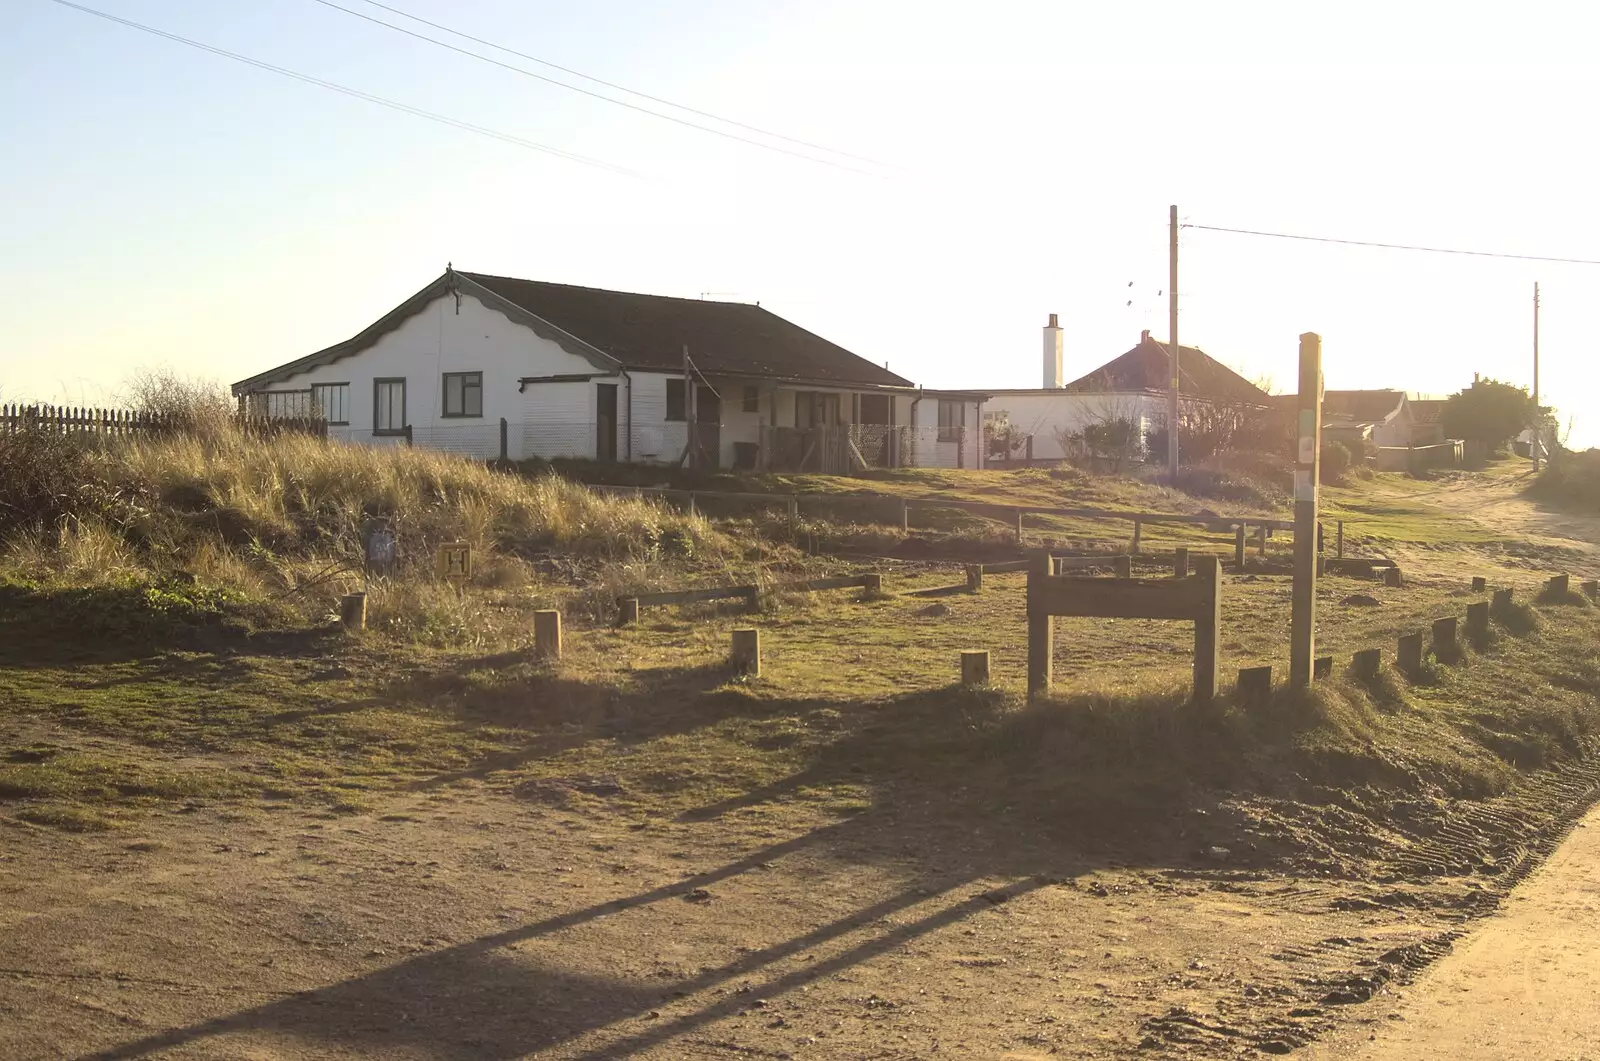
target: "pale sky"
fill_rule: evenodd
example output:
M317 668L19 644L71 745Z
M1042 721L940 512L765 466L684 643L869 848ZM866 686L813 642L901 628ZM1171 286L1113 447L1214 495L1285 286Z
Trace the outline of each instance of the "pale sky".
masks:
M705 111L889 164L827 156L871 175L793 158L652 118L423 43L308 0L83 0L88 6L293 70L631 170L624 175L452 129L38 0L0 0L0 401L106 402L137 368L161 366L231 382L351 336L454 263L462 269L618 289L754 301L925 386L1038 386L1041 327L1050 311L1062 315L1069 379L1131 347L1144 326L1166 338L1167 204L1193 223L1524 254L1600 259L1600 215L1589 205L1600 157L1593 131L1600 6L1573 4L942 3L935 0L724 0L552 3L523 0L386 0L391 6L570 68ZM1587 319L1600 267L1330 247L1186 230L1181 243L1182 341L1292 391L1298 333L1322 333L1328 387L1393 387L1443 396L1483 374L1531 383L1531 287L1543 283L1542 390L1583 445L1600 442L1600 400ZM360 0L339 4L655 110L664 108L413 24Z

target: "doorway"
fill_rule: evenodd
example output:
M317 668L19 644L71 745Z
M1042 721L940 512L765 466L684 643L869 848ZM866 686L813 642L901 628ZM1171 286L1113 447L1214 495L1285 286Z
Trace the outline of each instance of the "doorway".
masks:
M708 386L699 385L695 398L696 452L692 462L695 467L720 468L720 432L721 406L719 394Z

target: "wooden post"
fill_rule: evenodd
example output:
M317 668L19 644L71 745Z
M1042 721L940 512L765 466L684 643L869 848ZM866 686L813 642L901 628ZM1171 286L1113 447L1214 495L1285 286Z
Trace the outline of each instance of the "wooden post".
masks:
M1115 577L1127 579L1132 577L1132 560L1131 556L1125 555L1120 555L1113 558L1113 563Z
M1513 590L1509 588L1503 588L1494 591L1491 598L1491 611L1503 611L1511 606L1513 602Z
M1133 519L1133 532L1130 552L1133 554L1139 554L1141 547L1141 541L1142 521L1138 519Z
M759 585L750 585L745 594L746 609L751 612L759 612L761 607L761 593Z
M1179 578L1189 577L1189 561L1188 548L1179 546L1175 548L1174 559L1174 577Z
M619 603L619 621L621 625L630 625L639 622L640 606L639 598L622 598Z
M342 627L348 632L355 633L365 630L367 597L364 591L345 595L341 599L340 614Z
M687 513L691 518L697 515L696 497L694 491L689 491L687 499Z
M788 517L789 526L792 534L797 530L799 523L799 503L798 496L790 496L787 501Z
M1487 581L1486 577L1480 576L1472 577L1471 586L1472 592L1483 592L1487 587Z
M1345 557L1344 546L1344 524L1342 520L1336 522L1336 556L1341 559Z
M863 587L864 595L870 598L882 596L882 575L878 573L868 573L863 576Z
M1027 681L1029 697L1048 695L1053 679L1053 635L1054 617L1049 614L1042 590L1045 580L1051 577L1051 557L1047 552L1041 551L1031 558L1027 582L1028 662Z
M1270 665L1239 669L1237 674L1236 697L1241 706L1262 706L1270 699L1273 669Z
M1480 638L1486 636L1489 632L1489 603L1481 601L1468 604L1466 611L1466 628L1469 638Z
M761 677L761 659L760 630L752 628L741 628L732 630L730 659L734 668L751 677Z
M983 570L981 564L970 564L965 566L965 571L967 591L971 593L979 593L982 589L982 578Z
M1332 676L1334 660L1332 656L1320 656L1315 658L1313 665L1313 676L1315 680L1322 680Z
M900 528L903 532L909 532L909 502L902 497L899 502Z
M990 654L988 650L961 650L960 656L961 684L967 686L988 684L990 677Z
M1234 561L1237 569L1242 569L1245 563L1246 541L1246 526L1242 522L1235 527L1235 540Z
M1267 547L1268 529L1264 523L1257 528L1258 550L1258 555L1263 558L1267 555Z
M1586 597L1593 599L1600 597L1600 581L1592 580L1588 580L1581 583L1580 588Z
M542 659L559 660L562 655L562 633L561 612L554 610L539 610L534 612L535 656Z
M1400 588L1403 584L1403 580L1401 569L1397 566L1384 568L1383 578L1383 582L1385 586L1393 588Z
M1554 596L1563 596L1569 593L1569 575L1561 574L1549 578L1546 585L1547 592Z
M1017 545L1021 546L1024 539L1024 511L1019 509L1015 515L1015 532Z
M1195 627L1194 672L1194 699L1197 704L1208 704L1216 698L1220 669L1221 581L1221 564L1216 556L1196 557L1195 578L1207 587L1209 600L1206 614L1196 620Z
M1376 648L1357 651L1352 658L1352 670L1356 677L1366 679L1376 678L1381 670L1381 650Z
M502 463L508 460L508 422L506 418L502 417L499 422L499 459Z
M1321 405L1322 399L1321 341L1318 335L1308 332L1300 336L1297 464L1294 473L1295 520L1294 548L1295 554L1291 623L1290 668L1289 682L1292 688L1305 688L1311 683L1315 640L1316 587L1318 539L1318 483L1320 468Z
M1423 650L1423 636L1420 632L1400 636L1397 641L1397 649L1396 664L1399 670L1408 675L1413 675L1420 670Z
M1455 616L1437 618L1432 625L1432 646L1436 656L1442 661L1449 661L1455 658L1458 653L1458 621Z

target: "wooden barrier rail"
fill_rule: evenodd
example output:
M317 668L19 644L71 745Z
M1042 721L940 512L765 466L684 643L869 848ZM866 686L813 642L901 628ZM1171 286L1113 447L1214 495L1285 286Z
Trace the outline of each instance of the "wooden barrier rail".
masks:
M617 605L620 621L625 624L637 621L640 609L647 606L660 606L730 599L744 599L751 610L758 608L762 594L820 591L849 588L860 588L871 593L881 592L882 576L878 573L868 573L860 575L841 576L772 585L765 588L756 584L657 592L617 598Z
M1058 616L1165 619L1194 622L1195 633L1194 664L1194 700L1199 703L1209 702L1216 697L1219 667L1221 596L1221 566L1215 557L1198 557L1194 576L1178 579L1091 578L1053 575L1049 556L1040 553L1028 573L1027 594L1028 651L1028 688L1030 696L1047 694L1052 683L1054 618Z

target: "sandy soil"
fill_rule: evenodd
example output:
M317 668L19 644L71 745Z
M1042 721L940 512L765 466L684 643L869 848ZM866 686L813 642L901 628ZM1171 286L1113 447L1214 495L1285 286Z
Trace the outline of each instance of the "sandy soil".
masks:
M1600 1008L1593 989L1600 976L1600 811L1591 812L1563 845L1511 897L1502 912L1479 925L1454 950L1420 977L1404 1002L1391 1013L1368 1019L1307 1053L1315 1061L1501 1061L1515 1057L1573 1061L1595 1056L1600 1044Z

